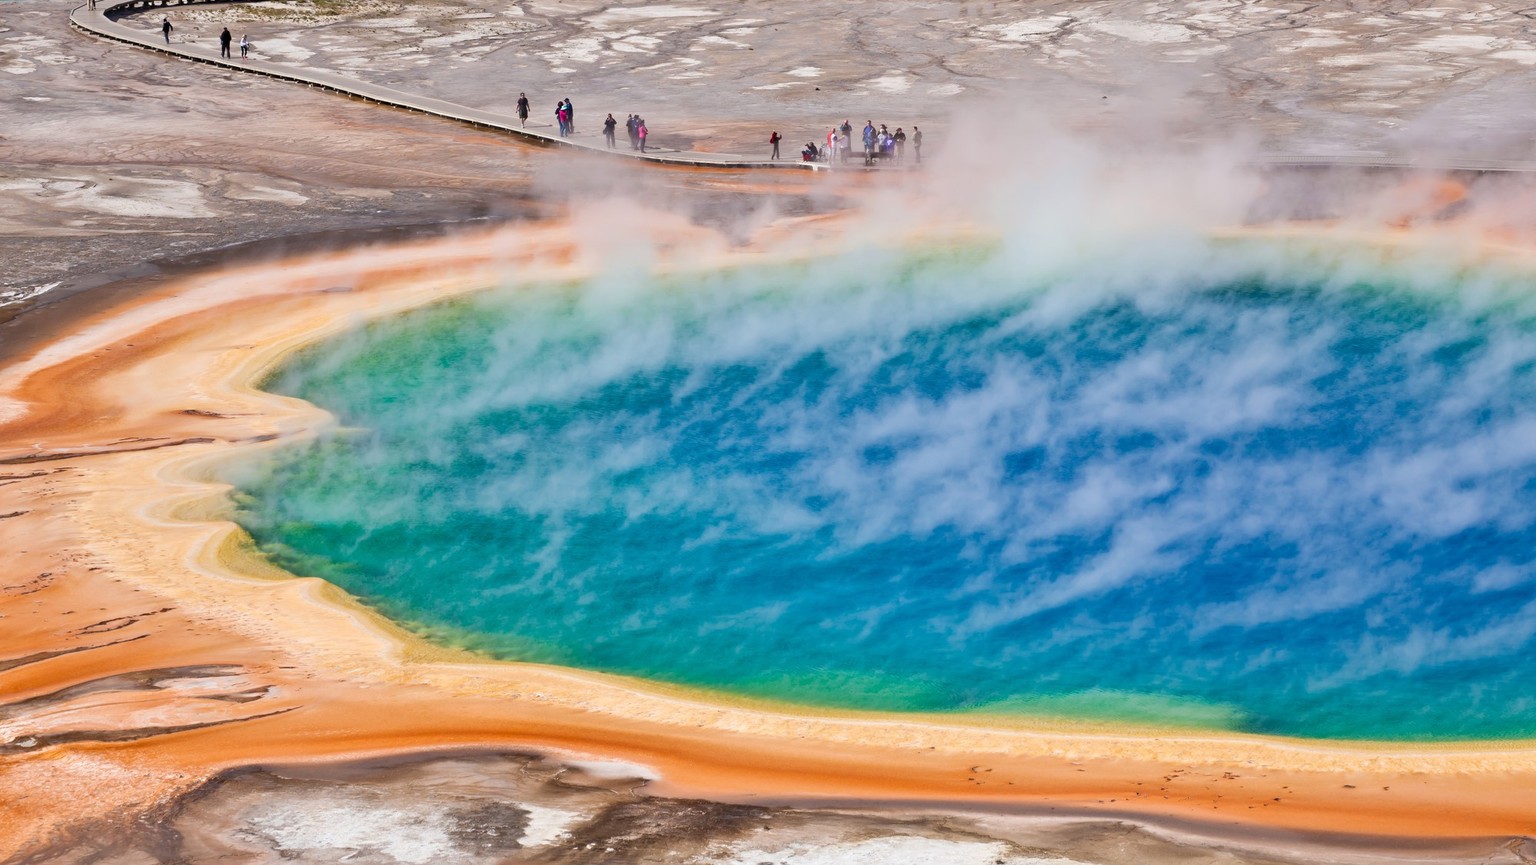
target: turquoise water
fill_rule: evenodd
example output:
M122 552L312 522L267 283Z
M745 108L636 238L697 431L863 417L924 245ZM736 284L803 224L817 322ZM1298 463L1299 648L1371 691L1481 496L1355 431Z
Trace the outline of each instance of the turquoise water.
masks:
M334 410L349 430L241 469L241 522L284 567L324 577L427 633L492 653L813 704L887 710L1036 712L1316 737L1447 739L1536 735L1536 304L1526 283L1411 264L1393 268L1242 248L1213 248L1182 265L1102 262L1024 279L997 250L898 260L875 256L665 283L613 277L587 285L502 292L378 323L303 354L268 384Z

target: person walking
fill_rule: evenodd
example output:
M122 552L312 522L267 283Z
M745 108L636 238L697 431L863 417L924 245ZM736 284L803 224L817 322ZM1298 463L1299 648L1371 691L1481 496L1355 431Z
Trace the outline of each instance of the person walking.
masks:
M248 59L248 54L250 46L250 42L247 34L242 34L240 45L241 55L243 60Z
M161 28L166 44L170 44L173 27L167 16L163 18Z
M232 35L227 27L224 27L219 37L221 58L232 58L231 50Z
M918 127L914 125L914 129L911 138L914 149L915 163L921 164L922 134Z
M771 156L772 160L780 160L780 144L782 137L776 130L771 133L769 141L772 147Z
M519 97L516 103L516 112L520 122L520 128L526 128L526 122L530 112L530 103L525 93L520 92Z
M648 128L643 118L637 117L637 135L639 146L639 151L645 154L648 135Z
M615 149L615 131L617 122L612 113L608 113L603 125L607 147L610 149Z

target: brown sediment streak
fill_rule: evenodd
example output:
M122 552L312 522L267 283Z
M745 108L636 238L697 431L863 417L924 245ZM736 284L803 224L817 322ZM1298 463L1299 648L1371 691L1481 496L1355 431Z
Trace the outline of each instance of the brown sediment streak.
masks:
M24 666L64 655L98 649L148 637L148 634L141 634L122 640L118 640L98 645L86 646L39 652L19 657L8 659L0 659L0 672ZM16 594L29 594L41 590L46 585L39 586Z
M118 453L153 450L190 444L203 444L215 440L207 437L196 437L170 441L116 448L109 446L82 450L57 452L40 452L11 456L0 456L0 465L13 465L62 460L102 453Z
M321 581L279 574L252 554L246 537L224 518L227 488L208 479L214 466L265 441L311 436L331 423L328 414L300 401L259 392L253 384L292 350L364 321L488 286L579 278L588 268L569 227L541 223L479 234L305 257L191 277L88 321L0 373L0 454L47 454L61 470L4 475L12 515L0 523L8 589L1 594L0 728L0 860L65 827L107 813L140 814L231 768L283 761L340 759L464 747L559 750L647 764L661 774L653 790L728 799L825 796L1102 809L1114 814L1173 815L1249 825L1418 836L1521 834L1536 831L1536 747L1524 742L1424 746L1333 744L1231 735L1064 725L1043 721L820 713L734 702L621 678L535 665L486 662L413 639ZM733 249L706 230L659 215L647 221L666 267L711 267L759 260L759 249Z

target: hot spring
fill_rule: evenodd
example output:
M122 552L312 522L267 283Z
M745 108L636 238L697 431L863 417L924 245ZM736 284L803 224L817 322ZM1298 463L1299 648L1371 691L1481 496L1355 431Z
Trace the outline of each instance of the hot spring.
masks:
M342 429L238 468L240 520L269 555L292 572L324 577L427 636L509 659L552 663L806 705L889 711L1013 713L1322 738L1461 739L1536 736L1536 354L1536 294L1528 277L1361 252L1329 253L1256 242L1214 242L1182 258L1104 259L1022 275L1006 250L854 254L832 261L653 279L618 273L585 284L506 289L374 324L300 354L266 384L334 411Z

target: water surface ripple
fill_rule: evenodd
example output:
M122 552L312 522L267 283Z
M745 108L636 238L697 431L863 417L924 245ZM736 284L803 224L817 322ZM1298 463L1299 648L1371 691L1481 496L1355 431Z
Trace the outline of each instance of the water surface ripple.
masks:
M1148 276L1130 268L1086 267L1072 276L1022 280L986 251L890 261L889 256L652 283L620 278L499 293L386 321L305 353L268 384L335 411L351 431L242 469L242 522L286 568L328 578L392 615L444 638L495 653L807 703L888 710L1033 712L1320 737L1439 739L1536 735L1536 565L1536 308L1518 281L1340 267L1251 265L1248 253L1209 253L1217 264Z

